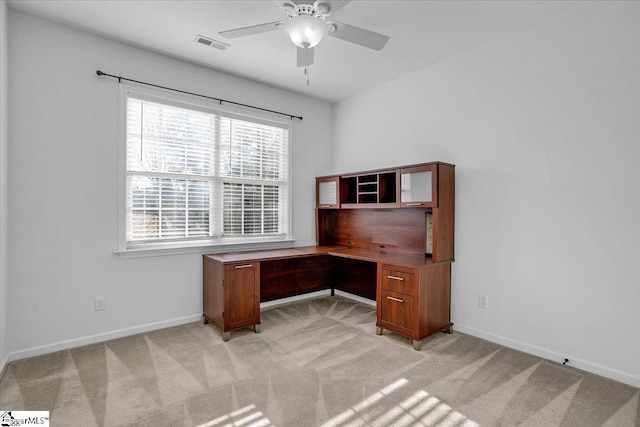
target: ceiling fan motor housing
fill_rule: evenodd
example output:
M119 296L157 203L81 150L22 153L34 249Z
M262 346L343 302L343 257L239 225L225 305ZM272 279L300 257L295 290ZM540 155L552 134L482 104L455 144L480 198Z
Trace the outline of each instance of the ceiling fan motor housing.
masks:
M312 16L324 20L326 15L330 12L330 8L328 5L323 3L311 4L303 4L305 3L297 4L285 3L283 6L289 18L296 16Z

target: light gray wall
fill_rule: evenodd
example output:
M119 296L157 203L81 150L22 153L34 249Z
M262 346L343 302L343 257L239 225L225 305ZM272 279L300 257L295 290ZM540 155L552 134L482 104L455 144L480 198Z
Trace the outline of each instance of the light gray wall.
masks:
M330 169L331 153L332 105L296 94L149 52L10 10L9 22L11 107L9 191L10 239L9 305L3 319L8 321L5 346L13 359L137 331L145 327L155 327L197 319L202 311L201 258L200 254L123 259L112 253L117 248L118 206L118 81L96 76L96 70L254 105L304 116L304 121L294 121L292 153L293 213L293 232L297 245L315 245L314 216L314 177ZM106 295L106 311L94 312L94 296Z
M161 325L192 318L201 312L200 256L188 255L123 260L112 254L117 244L117 83L94 76L97 69L304 115L305 121L295 124L293 154L294 232L299 244L313 244L313 175L439 160L457 163L456 261L454 265L452 315L457 329L551 358L569 357L572 365L640 385L638 324L640 231L635 221L640 217L637 113L640 109L638 2L580 3L574 11L337 104L334 109L327 104L87 34L9 10L8 35L4 0L0 0L0 59L2 107L7 106L6 88L11 87L11 128L7 139L7 108L0 115L1 228L0 361L7 355L17 358L136 330L143 325ZM107 295L107 311L94 312L93 297ZM478 293L489 296L489 310L477 309ZM7 38L10 44L11 62L7 81ZM48 215L46 223L36 223L41 214Z
M0 373L5 365L7 354L5 339L7 331L7 311L8 265L8 236L7 198L8 190L7 170L8 162L7 157L8 149L8 90L7 68L8 60L8 37L7 22L8 10L5 0L0 0Z
M438 160L456 163L456 261L453 266L452 320L459 330L560 361L567 357L572 365L640 386L640 226L640 166L640 44L640 2L582 2L563 15L338 103L334 110L334 172L344 172ZM488 310L478 309L478 293L488 296Z

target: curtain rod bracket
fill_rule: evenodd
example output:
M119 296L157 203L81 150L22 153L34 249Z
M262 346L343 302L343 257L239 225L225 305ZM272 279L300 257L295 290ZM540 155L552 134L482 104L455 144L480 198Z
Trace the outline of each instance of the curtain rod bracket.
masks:
M117 76L105 73L98 69L95 73L99 76L105 76L118 79L118 83L122 83L122 80L159 88L172 91L218 101L221 106L223 102L230 104L239 106L258 110L289 117L292 121L294 118L303 121L303 116L297 116L272 110L232 101L225 100L205 95L194 93L173 88L163 86L141 81L126 78L121 76Z

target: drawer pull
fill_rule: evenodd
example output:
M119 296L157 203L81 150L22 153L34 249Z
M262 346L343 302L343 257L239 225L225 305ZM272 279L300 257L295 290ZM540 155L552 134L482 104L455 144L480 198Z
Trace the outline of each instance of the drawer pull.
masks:
M403 300L401 299L389 296L387 296L387 299L398 302L403 303Z
M235 269L248 268L252 267L254 265L250 264L247 264L243 265L238 265L234 266Z
M421 206L424 204L422 203L406 203L405 206Z
M320 205L320 208L328 208L332 205Z
M405 280L404 279L404 278L396 276L388 275L387 277L390 279L401 281Z

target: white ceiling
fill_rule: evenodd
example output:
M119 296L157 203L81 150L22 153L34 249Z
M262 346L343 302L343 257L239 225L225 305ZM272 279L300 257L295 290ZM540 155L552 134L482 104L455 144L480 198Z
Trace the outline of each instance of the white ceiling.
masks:
M315 49L315 64L310 67L310 86L306 86L306 79L301 68L296 68L296 49L281 30L228 40L218 35L219 31L286 19L277 2L269 0L202 1L180 0L153 1L149 0L8 0L9 7L134 45L332 102L338 101L509 34L564 10L569 3L556 1L414 1L353 0L331 16L336 20L388 35L391 39L382 51L375 51L331 37L325 38ZM197 33L232 45L227 51L220 51L194 42ZM103 70L117 75L119 70ZM141 79L145 76L126 76Z

